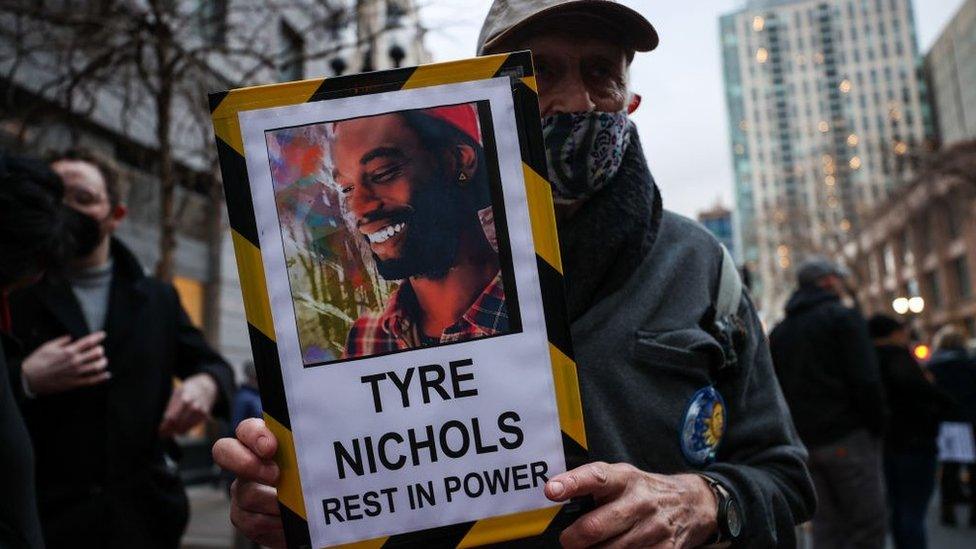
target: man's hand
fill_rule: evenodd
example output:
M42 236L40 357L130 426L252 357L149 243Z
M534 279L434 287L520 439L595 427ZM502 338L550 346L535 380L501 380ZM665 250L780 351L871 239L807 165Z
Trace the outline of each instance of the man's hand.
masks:
M70 336L63 336L49 341L40 346L23 361L21 368L28 390L35 395L50 395L102 383L111 378L111 373L106 370L108 362L101 344L105 338L105 332L100 331L88 335L72 342Z
M173 392L164 414L159 430L161 436L166 437L184 433L209 417L218 393L218 387L215 380L208 374L200 373L185 379Z
M241 422L236 431L237 438L222 438L215 443L212 451L215 463L238 476L231 486L231 522L248 538L261 545L273 548L285 548L285 539L277 501L277 493L274 487L278 480L279 469L272 459L277 449L277 440L262 420L252 418Z
M579 518L561 534L560 541L564 547L573 548L594 546L607 547L696 547L709 541L717 529L717 501L711 489L702 477L693 474L661 475L643 472L628 464L610 464L599 462L589 464L553 477L546 485L545 492L549 499L559 502L575 497L592 495L598 505L596 509Z

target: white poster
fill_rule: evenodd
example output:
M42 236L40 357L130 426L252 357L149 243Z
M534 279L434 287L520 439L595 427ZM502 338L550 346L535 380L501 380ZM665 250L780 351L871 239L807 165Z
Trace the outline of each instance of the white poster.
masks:
M974 448L974 435L972 425L964 422L941 422L938 439L939 457L940 462L976 463L976 448Z

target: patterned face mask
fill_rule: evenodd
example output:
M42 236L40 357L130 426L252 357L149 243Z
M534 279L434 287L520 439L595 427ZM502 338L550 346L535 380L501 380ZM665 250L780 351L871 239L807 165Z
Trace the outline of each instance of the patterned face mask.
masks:
M613 112L595 112L561 113L543 118L543 133L547 154L549 174L556 200L565 202L583 199L593 195L611 181L619 169L630 140L628 129L631 123L626 111Z

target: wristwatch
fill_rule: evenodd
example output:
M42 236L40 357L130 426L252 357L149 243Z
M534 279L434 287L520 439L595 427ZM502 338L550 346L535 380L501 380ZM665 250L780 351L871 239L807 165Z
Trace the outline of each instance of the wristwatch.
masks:
M699 474L707 482L718 502L718 511L717 515L718 531L715 538L709 541L708 545L735 541L741 536L743 524L741 510L733 494L718 481L707 475Z

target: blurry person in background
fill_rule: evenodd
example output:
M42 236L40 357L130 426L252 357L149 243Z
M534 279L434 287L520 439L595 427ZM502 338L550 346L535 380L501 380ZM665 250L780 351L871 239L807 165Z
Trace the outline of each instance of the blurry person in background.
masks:
M880 375L865 320L857 311L845 306L841 300L847 293L844 270L823 258L813 258L800 265L797 272L798 287L786 305L786 317L770 334L770 345L775 369L801 439L810 451L809 465L818 496L818 509L813 519L814 548L821 549L856 547L883 547L885 540L885 516L884 489L881 471L881 436L884 428L885 408Z
M937 462L937 441L939 422L950 415L954 407L949 397L929 381L910 350L911 338L909 327L894 318L881 314L870 317L869 331L875 346L889 409L888 423L884 441L884 465L891 533L896 549L924 549L927 545L925 517L934 488Z
M968 355L965 346L966 342L963 333L953 326L946 326L938 331L934 339L934 353L928 365L937 385L944 391L952 396L958 406L958 413L951 421L966 422L976 431L976 359ZM976 527L976 467L972 464L962 464L954 462L943 462L941 482L941 519L944 525L956 525L955 505L964 500L961 472L966 467L968 480L969 512L968 522L970 527Z
M44 546L39 522L35 495L34 464L32 444L17 405L19 379L8 374L6 355L16 357L20 354L17 342L11 338L7 293L37 282L47 269L58 269L70 247L69 211L62 204L63 187L60 179L41 162L10 156L0 151L0 478L0 547L36 549Z
M262 415L262 406L258 386L257 375L255 366L253 360L246 360L243 366L243 370L245 377L244 382L240 385L234 398L231 416L231 422L232 430L236 428L243 420L250 418L260 418Z
M50 167L64 180L64 203L91 221L92 230L76 235L76 248L63 273L49 273L34 286L10 294L11 330L24 346L24 360L10 365L25 421L34 444L38 503L45 541L49 547L153 548L172 549L178 545L188 518L188 503L173 460L166 453L176 447L171 437L188 431L215 411L226 414L233 389L232 371L191 323L173 286L146 275L134 255L112 235L126 216L118 173L108 159L87 151L71 151L54 157ZM183 381L174 389L174 376Z

